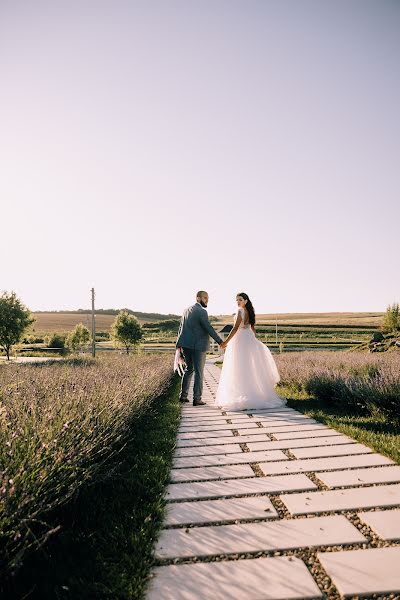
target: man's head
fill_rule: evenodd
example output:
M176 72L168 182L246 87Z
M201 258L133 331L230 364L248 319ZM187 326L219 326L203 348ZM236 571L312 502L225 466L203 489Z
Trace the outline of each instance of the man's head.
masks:
M206 308L208 304L208 301L209 297L207 292L205 291L198 291L196 297L196 301L200 303L204 308Z

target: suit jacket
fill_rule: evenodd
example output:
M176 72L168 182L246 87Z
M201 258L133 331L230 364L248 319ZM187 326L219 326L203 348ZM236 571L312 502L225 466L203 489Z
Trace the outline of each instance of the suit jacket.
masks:
M181 319L176 346L177 347L183 347L206 352L209 348L209 335L220 345L223 341L210 324L207 312L198 302L185 310Z

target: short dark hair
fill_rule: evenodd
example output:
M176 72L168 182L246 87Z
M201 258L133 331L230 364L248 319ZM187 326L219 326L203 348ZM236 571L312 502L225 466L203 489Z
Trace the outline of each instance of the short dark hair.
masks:
M197 292L196 296L197 297L195 298L200 297L205 294L207 294L209 293L203 290L201 290Z

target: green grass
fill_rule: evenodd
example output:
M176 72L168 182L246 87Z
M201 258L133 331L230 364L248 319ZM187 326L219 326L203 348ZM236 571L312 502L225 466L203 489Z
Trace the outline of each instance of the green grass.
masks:
M18 573L15 581L8 585L5 596L10 600L26 598L33 600L139 599L143 597L147 577L153 561L152 550L162 522L164 506L163 493L168 481L180 413L178 397L178 382L176 378L169 391L162 397L152 401L151 407L133 425L128 444L124 448L122 465L120 456L117 465L108 464L102 480L91 487L85 486L68 505L60 509L54 520L62 523L61 531L52 537L43 548L30 556Z
M359 442L388 457L400 464L400 427L388 417L377 411L371 415L360 415L353 407L344 405L339 407L315 398L302 391L298 392L287 386L279 385L277 389L278 393L287 398L289 406L353 438Z

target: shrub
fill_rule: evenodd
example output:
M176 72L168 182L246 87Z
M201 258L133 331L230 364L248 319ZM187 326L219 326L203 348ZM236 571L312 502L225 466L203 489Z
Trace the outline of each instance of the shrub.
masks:
M45 343L48 348L52 348L65 349L66 335L64 334L53 333L45 337Z
M84 348L88 346L90 339L90 333L87 327L86 327L81 323L77 324L73 331L68 334L66 339L66 343L68 347L72 352L76 353L83 350Z
M384 316L383 330L387 333L397 333L400 329L400 308L398 303L393 303L392 305L388 305L386 312Z

